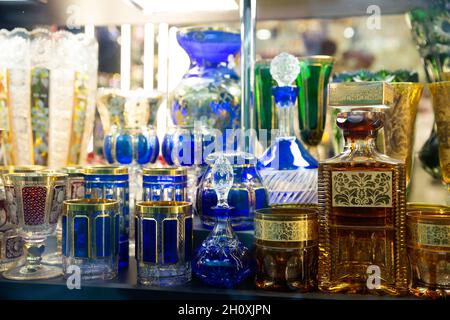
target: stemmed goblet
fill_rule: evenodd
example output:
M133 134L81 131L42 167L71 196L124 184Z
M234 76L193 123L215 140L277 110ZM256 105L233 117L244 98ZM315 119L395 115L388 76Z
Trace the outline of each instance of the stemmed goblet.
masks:
M24 246L27 248L27 255L25 264L14 268L4 273L3 276L8 279L19 280L27 280L46 279L59 276L63 273L61 267L42 263L42 255L45 250L45 239L55 232L56 226L63 207L63 202L65 198L67 174L48 172L34 172L30 173L15 173L4 175L7 209L11 222L17 225L19 234L25 242Z

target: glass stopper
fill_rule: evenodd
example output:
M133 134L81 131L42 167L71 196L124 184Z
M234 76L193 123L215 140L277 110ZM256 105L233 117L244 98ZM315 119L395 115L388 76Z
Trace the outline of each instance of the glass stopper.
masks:
M297 77L300 72L300 64L297 58L285 52L283 52L276 56L272 61L270 65L270 72L272 76L276 81L280 87L290 86L291 84Z
M230 162L224 155L220 155L215 161L212 169L212 173L213 177L212 184L213 188L217 195L218 200L217 207L222 208L229 208L228 201L227 203L228 194L233 184L234 177L233 176L233 169Z

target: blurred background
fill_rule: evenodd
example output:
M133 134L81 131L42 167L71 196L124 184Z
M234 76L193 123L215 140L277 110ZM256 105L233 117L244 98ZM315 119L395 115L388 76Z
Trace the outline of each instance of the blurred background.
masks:
M30 30L37 27L45 27L52 30L65 29L77 33L88 33L96 36L99 46L98 87L121 87L125 89L143 88L147 91L158 90L166 95L177 86L189 66L189 57L176 41L176 33L179 28L187 26L217 26L233 28L239 31L239 0L99 0L95 1L44 0L38 1L0 0L0 28L11 29L21 26ZM299 56L312 55L331 55L336 58L333 73L363 69L374 71L382 69L392 70L405 69L418 72L420 82L427 82L419 54L411 34L405 14L410 9L426 5L428 1L401 1L315 0L311 1L285 0L257 0L256 49L257 60L271 58L283 51ZM430 135L434 122L430 93L426 89L420 103L416 124L415 155L410 201L445 203L447 193L441 182L433 178L423 170L417 158L417 153ZM158 135L161 141L170 121L167 112L166 99L157 113ZM330 138L330 123L322 141L325 146ZM92 143L89 151L97 154L100 147ZM239 54L232 62L239 74ZM102 131L97 117L94 135ZM379 13L379 21L372 18Z

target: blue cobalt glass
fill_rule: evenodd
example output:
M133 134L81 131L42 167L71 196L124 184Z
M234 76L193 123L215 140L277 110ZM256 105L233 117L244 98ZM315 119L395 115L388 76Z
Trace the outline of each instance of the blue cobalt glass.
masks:
M135 232L135 237L136 249L135 255L137 262L138 283L145 285L160 286L170 286L179 285L190 281L191 277L191 268L193 237L193 225L192 206L190 202L164 201L147 202L143 201L136 204Z
M180 167L166 167L162 168L143 168L143 190L142 199L145 201L187 201L187 172L186 168Z
M213 208L215 210L216 224L211 232L201 245L197 250L193 263L193 271L197 278L207 284L218 287L232 288L238 285L248 277L251 273L251 258L248 250L239 240L237 236L232 229L229 216L231 207L227 203L228 195L233 183L233 169L230 163L226 157L222 156L217 158L212 170L213 180L213 188L217 194L217 206Z
M270 205L288 204L302 204L317 203L317 174L318 162L310 154L302 144L296 137L293 130L294 108L299 88L289 85L289 83L294 81L300 70L298 61L294 56L283 53L272 60L271 67L271 73L273 77L280 85L273 88L273 95L278 110L279 128L279 134L275 140L259 159L257 167L261 175L264 184L268 190L269 194L269 201Z
M194 121L201 121L210 127L218 129L223 132L227 129L238 129L240 119L240 84L239 77L229 64L229 57L239 53L241 43L239 31L230 31L226 29L190 27L179 30L177 34L178 43L188 54L191 62L189 69L179 84L171 94L169 98L172 120L175 125L194 125Z
M111 164L135 164L142 165L150 163L155 163L159 154L159 140L153 127L149 126L122 128L113 125L111 129L104 139L104 155L106 160Z
M209 154L214 152L219 142L216 138L217 130L211 129L202 124L198 125L197 123L193 126L177 126L169 129L164 138L162 146L162 153L163 157L168 164L185 167L188 169L188 200L192 202L195 200L195 192L201 176L206 168L206 164L205 159Z
M249 230L253 229L253 225L254 214L256 210L268 207L268 193L262 183L262 179L256 168L256 158L251 154L240 152L233 152L231 153L216 153L209 155L206 161L210 165L203 175L197 191L196 200L196 210L200 217L204 227L210 229L214 227L216 218L214 208L218 201L216 193L213 188L213 166L218 156L225 156L229 161L233 169L233 183L228 195L228 202L232 208L229 212L231 224L234 230Z
M85 198L90 199L96 199L119 200L119 216L120 220L119 229L119 268L127 267L129 260L129 180L128 169L127 167L117 166L100 165L98 166L85 167Z
M70 267L74 265L79 267L81 271L81 276L82 280L97 279L107 280L116 277L118 270L119 238L119 220L120 216L119 207L119 202L114 200L88 199L64 200L64 212L62 218L62 249L63 271L66 278L72 275L73 271Z
M195 165L202 166L206 164L205 160L210 153L213 153L216 147L216 136L213 130L210 129L203 125L195 126L187 126L181 125L169 129L164 138L162 146L162 154L167 164L172 165L191 167Z

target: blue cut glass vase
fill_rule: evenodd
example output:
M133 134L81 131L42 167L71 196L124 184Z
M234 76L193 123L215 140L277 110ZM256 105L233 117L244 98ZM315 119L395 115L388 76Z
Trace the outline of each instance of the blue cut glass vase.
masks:
M241 43L239 32L230 31L226 29L202 28L191 27L178 30L177 36L178 43L186 51L190 58L190 67L179 84L170 95L169 100L172 120L175 125L194 125L194 121L202 121L207 127L218 129L223 132L227 129L235 129L239 127L241 94L239 77L229 64L229 58L239 52Z
M270 205L294 204L313 204L317 203L317 173L318 163L297 138L294 133L293 126L293 110L297 96L298 88L289 86L284 86L280 87L273 87L273 94L278 111L279 127L279 135L258 161L257 167L263 180L264 185L268 189Z

